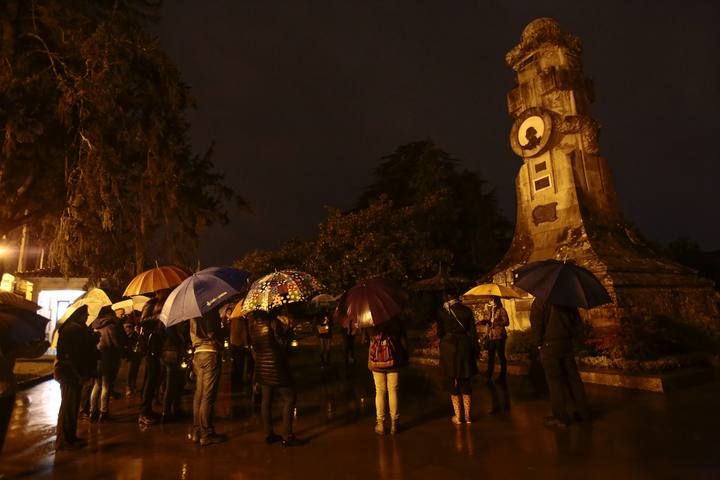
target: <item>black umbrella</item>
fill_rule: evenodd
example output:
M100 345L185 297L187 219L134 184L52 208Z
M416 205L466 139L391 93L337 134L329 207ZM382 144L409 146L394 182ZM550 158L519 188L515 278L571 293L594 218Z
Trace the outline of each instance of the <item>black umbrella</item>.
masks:
M2 304L0 307L0 335L7 335L10 340L17 344L31 343L45 339L45 331L48 319L33 312L8 305Z
M609 294L597 278L588 270L574 264L551 259L540 261L532 262L514 271L515 279L514 285L552 304L571 307L590 308L612 302Z

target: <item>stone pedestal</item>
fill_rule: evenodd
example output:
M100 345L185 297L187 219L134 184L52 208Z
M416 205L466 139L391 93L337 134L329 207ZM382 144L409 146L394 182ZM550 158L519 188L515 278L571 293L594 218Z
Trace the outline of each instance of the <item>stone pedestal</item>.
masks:
M523 32L520 43L507 54L506 62L517 74L517 86L508 93L508 110L515 120L510 135L510 145L523 162L516 179L517 210L516 229L510 249L491 274L494 282L511 285L513 270L531 261L553 258L571 260L589 269L602 281L613 299L613 304L583 312L592 325L599 328L616 326L623 319L664 315L706 327L719 328L718 295L710 281L696 276L693 271L659 256L645 243L640 234L624 222L618 208L609 165L600 154L598 141L599 125L590 115L590 105L593 100L593 84L583 73L581 62L581 44L578 38L562 31L555 19L541 18L530 23ZM527 328L531 298L505 302L515 328ZM649 171L649 175L672 174Z

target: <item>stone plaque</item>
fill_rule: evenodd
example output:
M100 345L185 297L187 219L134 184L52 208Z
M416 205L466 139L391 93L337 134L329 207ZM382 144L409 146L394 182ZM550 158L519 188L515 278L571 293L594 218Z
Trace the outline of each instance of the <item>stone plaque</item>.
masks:
M557 202L553 202L551 203L537 206L533 209L532 214L533 221L536 226L542 223L552 222L557 220L557 213L556 209L557 205Z

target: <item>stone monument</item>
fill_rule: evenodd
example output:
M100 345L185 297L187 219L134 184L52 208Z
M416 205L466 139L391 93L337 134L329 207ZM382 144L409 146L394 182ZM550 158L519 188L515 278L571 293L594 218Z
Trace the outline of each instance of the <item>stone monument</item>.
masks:
M706 327L718 328L718 296L711 281L698 277L693 271L656 255L637 231L624 222L618 207L609 164L600 154L598 139L599 125L590 115L590 106L593 101L593 83L584 75L581 62L581 43L578 38L561 30L558 22L549 18L539 18L526 25L519 44L506 55L506 64L517 73L517 85L507 96L508 109L514 121L510 134L511 148L523 161L516 179L517 210L516 227L510 250L492 272L493 282L511 285L513 270L528 262L550 258L571 260L589 269L603 282L613 300L612 304L582 313L594 328L615 327L624 319L664 315ZM507 302L508 310L512 318L511 328L527 328L531 297Z

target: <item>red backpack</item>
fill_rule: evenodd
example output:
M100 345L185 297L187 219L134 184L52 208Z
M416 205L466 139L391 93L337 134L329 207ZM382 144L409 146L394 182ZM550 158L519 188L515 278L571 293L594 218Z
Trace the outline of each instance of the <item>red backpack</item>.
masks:
M396 349L392 337L388 336L383 333L381 333L371 337L368 359L368 366L370 370L379 368L384 369L394 367L396 362Z

